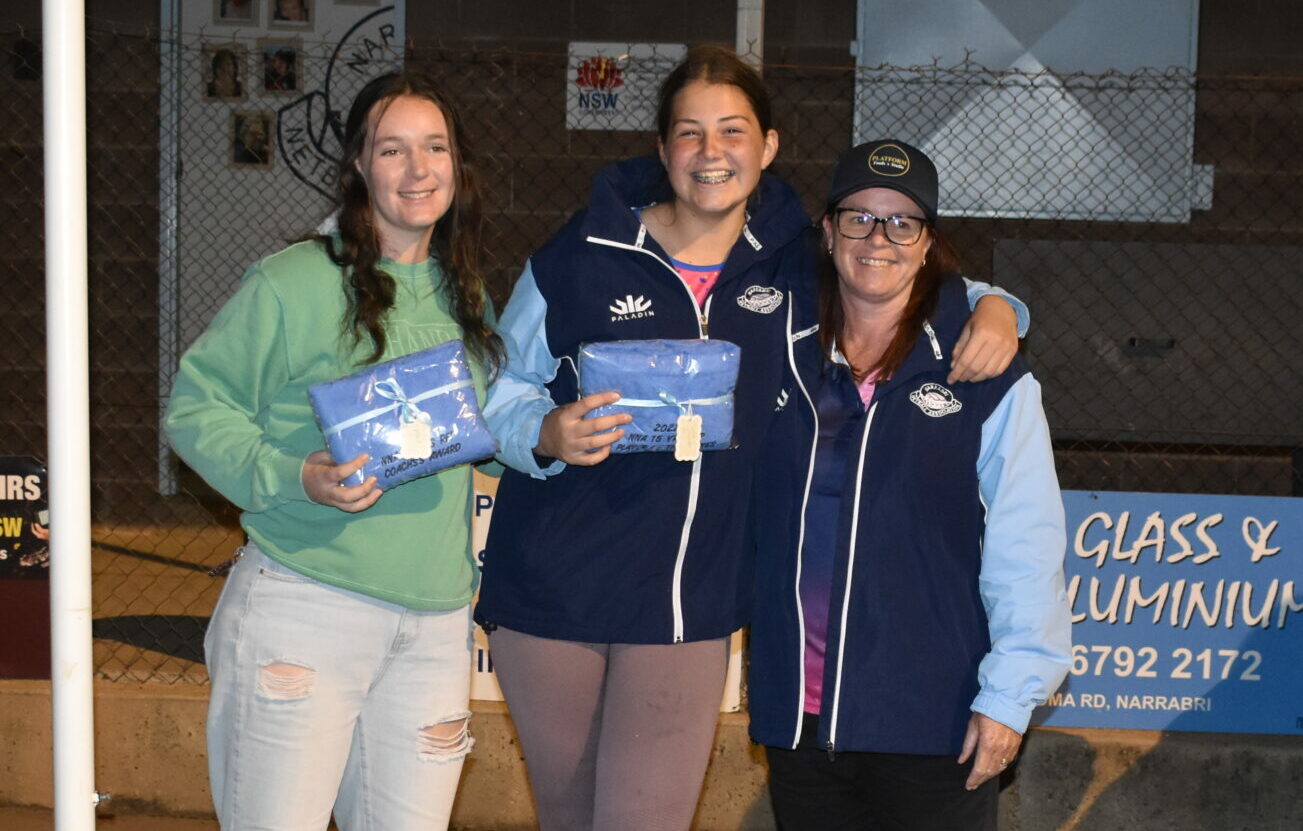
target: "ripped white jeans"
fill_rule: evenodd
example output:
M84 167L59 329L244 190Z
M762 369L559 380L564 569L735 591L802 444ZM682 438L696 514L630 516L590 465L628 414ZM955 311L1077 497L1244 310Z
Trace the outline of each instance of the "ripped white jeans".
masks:
M444 612L417 612L308 578L268 558L251 543L229 576L204 640L212 686L207 725L210 784L223 831L323 831L333 811L342 831L429 831L447 827L463 761L473 743L468 732L471 634L470 607Z

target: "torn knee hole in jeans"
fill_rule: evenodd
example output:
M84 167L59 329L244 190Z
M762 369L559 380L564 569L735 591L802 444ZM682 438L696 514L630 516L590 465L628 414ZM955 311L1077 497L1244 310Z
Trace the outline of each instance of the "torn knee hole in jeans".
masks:
M310 668L284 661L276 661L260 666L257 684L258 693L263 697L270 700L301 700L310 697L313 691L316 672Z
M468 754L474 745L474 739L469 732L470 713L463 712L448 716L431 725L422 728L418 734L420 756L425 760L444 762L460 760Z

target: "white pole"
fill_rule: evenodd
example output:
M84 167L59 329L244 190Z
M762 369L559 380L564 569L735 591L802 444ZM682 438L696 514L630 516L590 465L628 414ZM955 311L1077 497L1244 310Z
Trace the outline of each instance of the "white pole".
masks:
M737 0L736 46L735 51L758 71L762 71L764 46L764 0Z
M89 441L88 373L85 38L84 0L43 0L43 19L47 372L51 533L50 597L51 603L55 831L92 831L95 819L91 626Z
M179 154L179 124L181 77L181 51L179 39L181 28L180 0L162 0L160 16L160 144L159 167L160 197L159 228L158 353L157 473L159 494L174 496L178 488L176 470L164 428L165 411L178 361L178 229L180 161Z

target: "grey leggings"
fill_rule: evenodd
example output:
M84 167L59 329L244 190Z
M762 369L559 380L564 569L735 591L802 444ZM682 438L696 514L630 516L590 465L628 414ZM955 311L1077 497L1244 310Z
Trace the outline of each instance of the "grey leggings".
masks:
M713 741L728 657L728 638L671 645L599 644L545 639L498 627L490 637L494 666L522 744L542 831L685 831L691 824Z

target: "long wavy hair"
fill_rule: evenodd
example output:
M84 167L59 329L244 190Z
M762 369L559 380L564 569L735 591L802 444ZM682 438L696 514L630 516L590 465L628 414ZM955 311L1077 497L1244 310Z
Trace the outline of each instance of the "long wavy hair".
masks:
M958 253L949 239L933 225L928 225L931 247L912 284L908 301L890 343L876 362L866 366L850 365L857 384L875 372L879 381L886 381L901 367L921 335L924 323L936 310L942 282L950 275L962 273ZM831 253L823 250L820 258L819 277L819 333L824 356L831 358L834 343L845 343L844 333L845 321L841 299L839 279ZM824 218L831 218L831 210Z
M356 96L346 119L343 142L344 150L337 174L338 238L318 235L314 238L323 243L331 260L341 268L347 304L342 322L343 336L356 347L368 336L373 348L365 363L373 363L381 359L386 348L385 316L395 303L396 281L377 266L382 256L381 240L373 212L370 190L362 173L368 132L374 128L388 103L401 96L424 98L439 108L447 123L456 189L448 211L435 225L429 253L438 260L445 276L443 287L453 317L462 330L464 342L469 352L495 374L503 358L503 342L487 323L487 286L480 264L483 219L479 184L454 110L429 79L413 72L387 74L373 79Z

